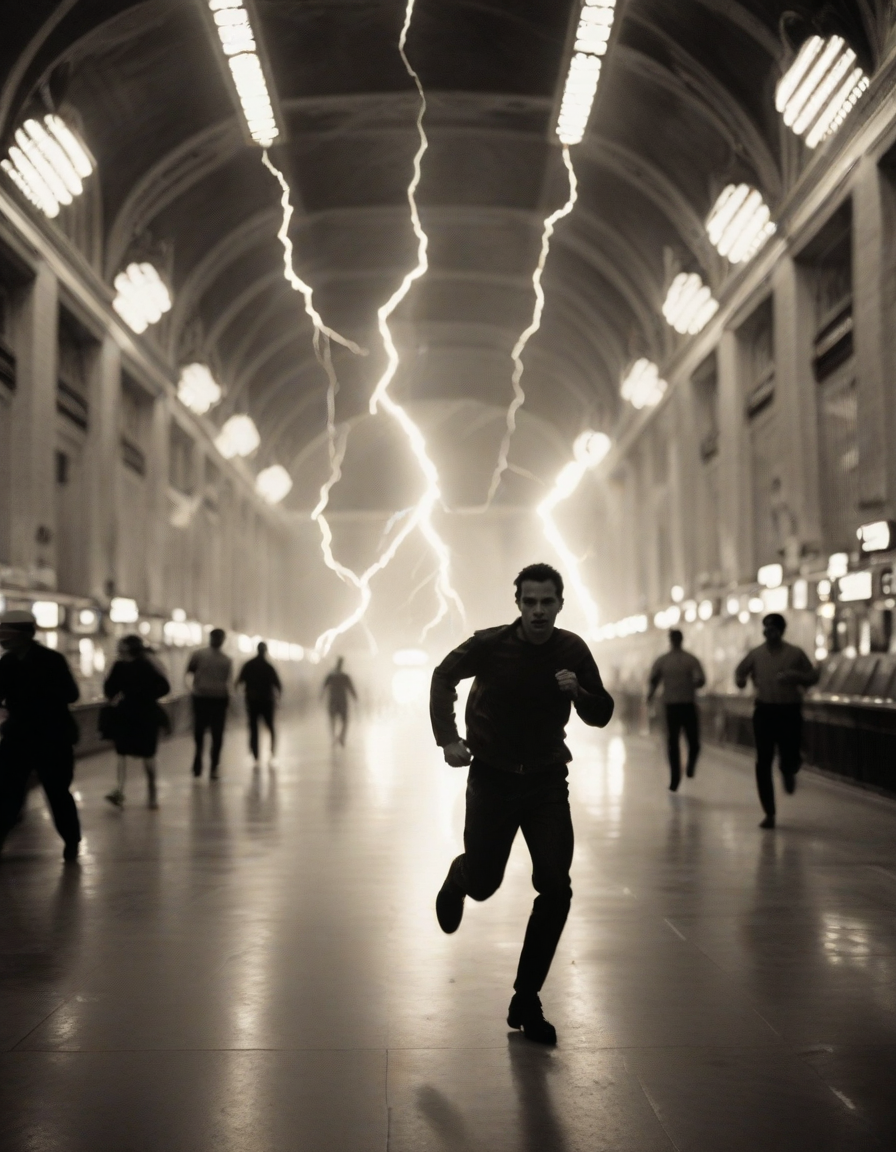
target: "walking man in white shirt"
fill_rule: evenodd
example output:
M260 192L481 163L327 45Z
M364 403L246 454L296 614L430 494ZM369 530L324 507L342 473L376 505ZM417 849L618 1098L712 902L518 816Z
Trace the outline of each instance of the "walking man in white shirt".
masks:
M192 769L194 777L201 777L202 771L205 733L208 728L211 734L210 780L217 780L229 697L229 689L232 672L232 660L221 650L226 636L224 630L216 628L209 634L209 646L194 652L190 658L186 671L187 683L191 690L194 722L195 755Z
M818 681L819 673L802 649L783 641L787 621L779 614L773 613L763 618L763 632L767 642L748 653L735 670L735 682L742 690L750 677L756 690L753 723L756 748L756 777L759 796L765 815L760 828L774 829L776 816L773 765L776 747L786 792L793 795L796 785L796 775L801 763L802 711L802 691Z
M670 773L670 791L677 791L681 780L680 733L684 731L688 747L686 777L694 777L700 749L699 718L695 698L695 691L705 685L705 674L699 659L683 649L683 636L680 630L674 629L669 632L670 650L655 661L649 679L648 701L652 700L661 682L666 719Z

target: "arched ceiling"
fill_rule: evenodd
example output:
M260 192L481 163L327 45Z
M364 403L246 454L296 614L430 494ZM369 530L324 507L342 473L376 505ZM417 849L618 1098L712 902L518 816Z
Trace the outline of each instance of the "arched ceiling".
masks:
M95 157L102 228L92 255L107 283L132 258L152 258L170 281L175 307L145 339L159 341L173 363L207 358L227 391L213 419L248 410L261 430L264 460L296 461L319 440L325 415L323 374L312 353L310 326L282 274L279 189L246 139L200 0L32 0L6 6L0 53L0 147L29 112L57 109L77 122ZM774 210L799 172L802 151L774 111L774 86L795 47L811 30L845 34L870 72L887 48L884 0L827 3L763 0L619 0L616 31L585 140L572 151L580 189L579 206L558 228L544 278L547 300L543 326L527 351L527 406L536 424L568 443L586 425L611 430L619 415L619 375L634 356L668 357L678 341L659 311L671 275L680 268L697 271L718 291L730 270L709 244L703 222L719 190L732 179L756 185ZM580 0L417 0L407 49L427 91L429 144L418 198L430 239L430 269L395 317L404 362L394 389L409 402L468 402L496 411L510 399L510 349L532 314L532 282L543 217L566 199L566 176L550 130L568 62L568 34ZM405 0L255 0L253 18L267 55L287 138L270 153L293 187L295 260L327 323L372 350L363 360L337 348L339 419L354 420L365 410L380 365L374 315L415 259L405 194L416 144L417 97L396 51Z

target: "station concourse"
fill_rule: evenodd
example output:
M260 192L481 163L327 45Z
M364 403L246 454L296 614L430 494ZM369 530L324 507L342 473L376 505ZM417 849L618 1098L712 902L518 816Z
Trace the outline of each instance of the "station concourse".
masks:
M0 19L0 1152L535 1152L825 1152L894 1148L896 1048L896 10L878 0L4 0ZM569 707L572 901L563 732ZM521 824L504 882L493 892L516 816ZM674 735L683 726L690 746L683 776Z

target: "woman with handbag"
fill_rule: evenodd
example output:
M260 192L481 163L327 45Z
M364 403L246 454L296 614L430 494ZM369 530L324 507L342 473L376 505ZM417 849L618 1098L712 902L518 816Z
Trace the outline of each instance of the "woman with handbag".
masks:
M155 760L159 728L168 726L167 715L157 702L170 691L170 684L152 653L138 635L127 635L118 642L118 657L104 683L104 695L115 704L104 710L104 734L113 739L118 756L117 785L105 798L120 808L125 801L126 758L131 755L143 759L147 779L148 807L157 809L156 766Z

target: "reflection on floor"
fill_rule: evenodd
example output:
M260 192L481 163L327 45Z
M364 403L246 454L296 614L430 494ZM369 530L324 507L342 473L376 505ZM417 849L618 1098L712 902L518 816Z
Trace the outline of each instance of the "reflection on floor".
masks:
M804 777L795 798L782 797L779 831L762 834L748 763L708 751L695 778L671 797L658 751L649 743L576 728L572 784L577 832L573 911L543 1001L561 1036L556 1051L539 1049L506 1029L504 1018L531 893L525 851L518 842L504 888L487 904L471 906L455 938L438 932L432 900L459 841L464 774L443 765L422 719L361 721L344 752L330 753L322 716L287 724L277 767L252 774L239 729L230 731L222 782L190 781L188 744L176 739L162 750L161 811L146 811L136 768L125 812L102 802L113 773L108 755L78 765L87 846L81 866L65 868L37 795L0 864L0 1144L6 1152L443 1152L649 1152L673 1149L691 1152L845 1152L896 1147L896 806Z

